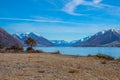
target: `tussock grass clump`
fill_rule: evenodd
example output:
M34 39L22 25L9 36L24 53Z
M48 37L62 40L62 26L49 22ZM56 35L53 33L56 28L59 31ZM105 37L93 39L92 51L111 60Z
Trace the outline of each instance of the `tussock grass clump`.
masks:
M34 53L44 53L44 51L40 50L35 50Z
M38 73L45 73L45 70L39 70Z
M99 54L95 55L95 56L101 59L112 60L114 60L114 57L104 54Z
M75 69L72 69L67 72L73 74L74 73L78 73L79 71Z
M29 51L33 51L35 50L31 47L28 47L26 51L29 52Z
M34 50L33 48L29 47L28 47L26 51L29 53L44 53L44 51L40 50Z
M12 46L8 48L5 48L5 52L12 52L10 53L22 52L24 51L22 47L16 46Z
M91 55L89 53L88 57L94 57L107 60L114 60L114 57L104 54L101 54Z
M117 60L120 64L120 56Z
M27 53L44 53L44 51L40 50L31 50L27 51Z
M107 64L107 62L106 61L102 61L101 64Z
M3 49L4 48L0 43L0 49Z

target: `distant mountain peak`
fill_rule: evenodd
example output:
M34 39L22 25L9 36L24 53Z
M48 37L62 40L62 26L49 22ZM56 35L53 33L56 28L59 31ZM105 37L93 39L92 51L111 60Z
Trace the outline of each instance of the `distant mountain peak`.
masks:
M22 34L26 34L27 35L31 33L32 32L26 32Z
M53 46L55 45L48 40L40 35L40 34L32 32L26 32L28 33L15 34L13 34L13 36L23 43L25 46L24 41L29 37L31 37L35 39L37 43L37 46Z
M117 31L117 29L111 28L113 29L109 29L108 31Z
M29 34L33 34L40 37L41 35L40 34L35 32L32 32Z
M114 29L110 29L107 31L114 32L120 33L120 30Z
M106 34L104 33L108 32L114 33L115 32L120 34L120 30L115 29L113 28L114 29L102 30L95 34L96 36Z
M25 37L29 37L33 35L36 36L43 37L39 34L34 32L28 32L19 34L18 33L14 34L12 34L20 37L20 38Z
M120 30L112 29L108 29L110 30L103 30L97 33L91 37L91 38L84 42L78 45L79 46L120 46Z
M91 37L90 36L77 40L70 41L60 40L52 40L50 41L56 45L54 46L59 46L63 47L68 46L66 47L70 46L73 46L80 43L85 41L89 39Z
M102 30L100 31L94 35L96 35L96 36L105 34L106 30Z

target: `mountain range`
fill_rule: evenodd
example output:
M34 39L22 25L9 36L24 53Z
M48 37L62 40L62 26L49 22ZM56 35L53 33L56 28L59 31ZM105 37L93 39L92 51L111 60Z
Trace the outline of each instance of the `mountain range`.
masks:
M17 34L13 34L13 37L17 39L25 46L26 46L24 43L25 40L29 37L31 37L35 39L37 43L37 46L41 46L44 47L49 46L53 46L64 47L73 46L73 45L81 43L87 40L88 39L90 38L88 37L78 40L70 41L70 42L63 40L49 40L43 37L39 34L31 32L29 33L25 33Z
M91 37L89 36L78 40L68 41L70 42L63 40L51 40L51 42L55 44L55 46L63 47L61 46L67 47L76 45L81 43L89 39Z
M86 41L82 43L81 43L74 46L81 47L92 47L90 46L95 47L120 47L120 30L110 29L108 30L103 30L99 32L92 36L90 37L92 38L90 38Z
M17 34L13 34L13 37L17 39L25 46L26 46L24 43L25 40L29 37L31 37L35 39L37 43L37 46L40 46L38 47L42 46L43 47L54 46L54 44L45 38L40 35L36 33L31 32L29 33L25 33Z
M0 45L1 45L5 47L16 46L23 46L21 45L27 46L24 43L24 42L28 37L32 37L33 38L37 41L37 46L40 46L44 47L53 46L65 47L69 46L80 47L120 47L120 30L112 29L107 30L103 30L95 34L96 35L86 37L82 39L71 41L70 42L63 40L49 40L40 35L36 33L30 32L32 33L27 33L15 34L11 35L6 31L4 29L0 28Z

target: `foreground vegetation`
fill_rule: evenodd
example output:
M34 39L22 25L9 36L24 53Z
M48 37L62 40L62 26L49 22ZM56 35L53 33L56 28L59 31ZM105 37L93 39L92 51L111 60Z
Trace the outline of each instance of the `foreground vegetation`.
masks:
M115 58L111 56L105 54L101 54L91 55L89 53L88 57L93 57L102 59L109 60L115 60Z
M101 63L106 60L103 59L92 57L88 57L70 56L64 56L59 54L41 53L36 53L17 54L13 54L7 53L9 54L0 54L0 80L119 80L120 78L120 64L118 61L114 60L108 60L107 59L105 64Z

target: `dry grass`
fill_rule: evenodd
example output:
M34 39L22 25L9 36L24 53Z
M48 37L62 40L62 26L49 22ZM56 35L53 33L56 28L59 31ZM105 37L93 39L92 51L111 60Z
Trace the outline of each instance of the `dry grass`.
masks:
M92 57L82 57L66 56L55 54L49 54L41 53L37 54L31 53L33 54L0 54L0 80L120 80L120 64L116 61L106 61L107 64L101 64L101 62L105 62L104 61L100 59L96 59Z

